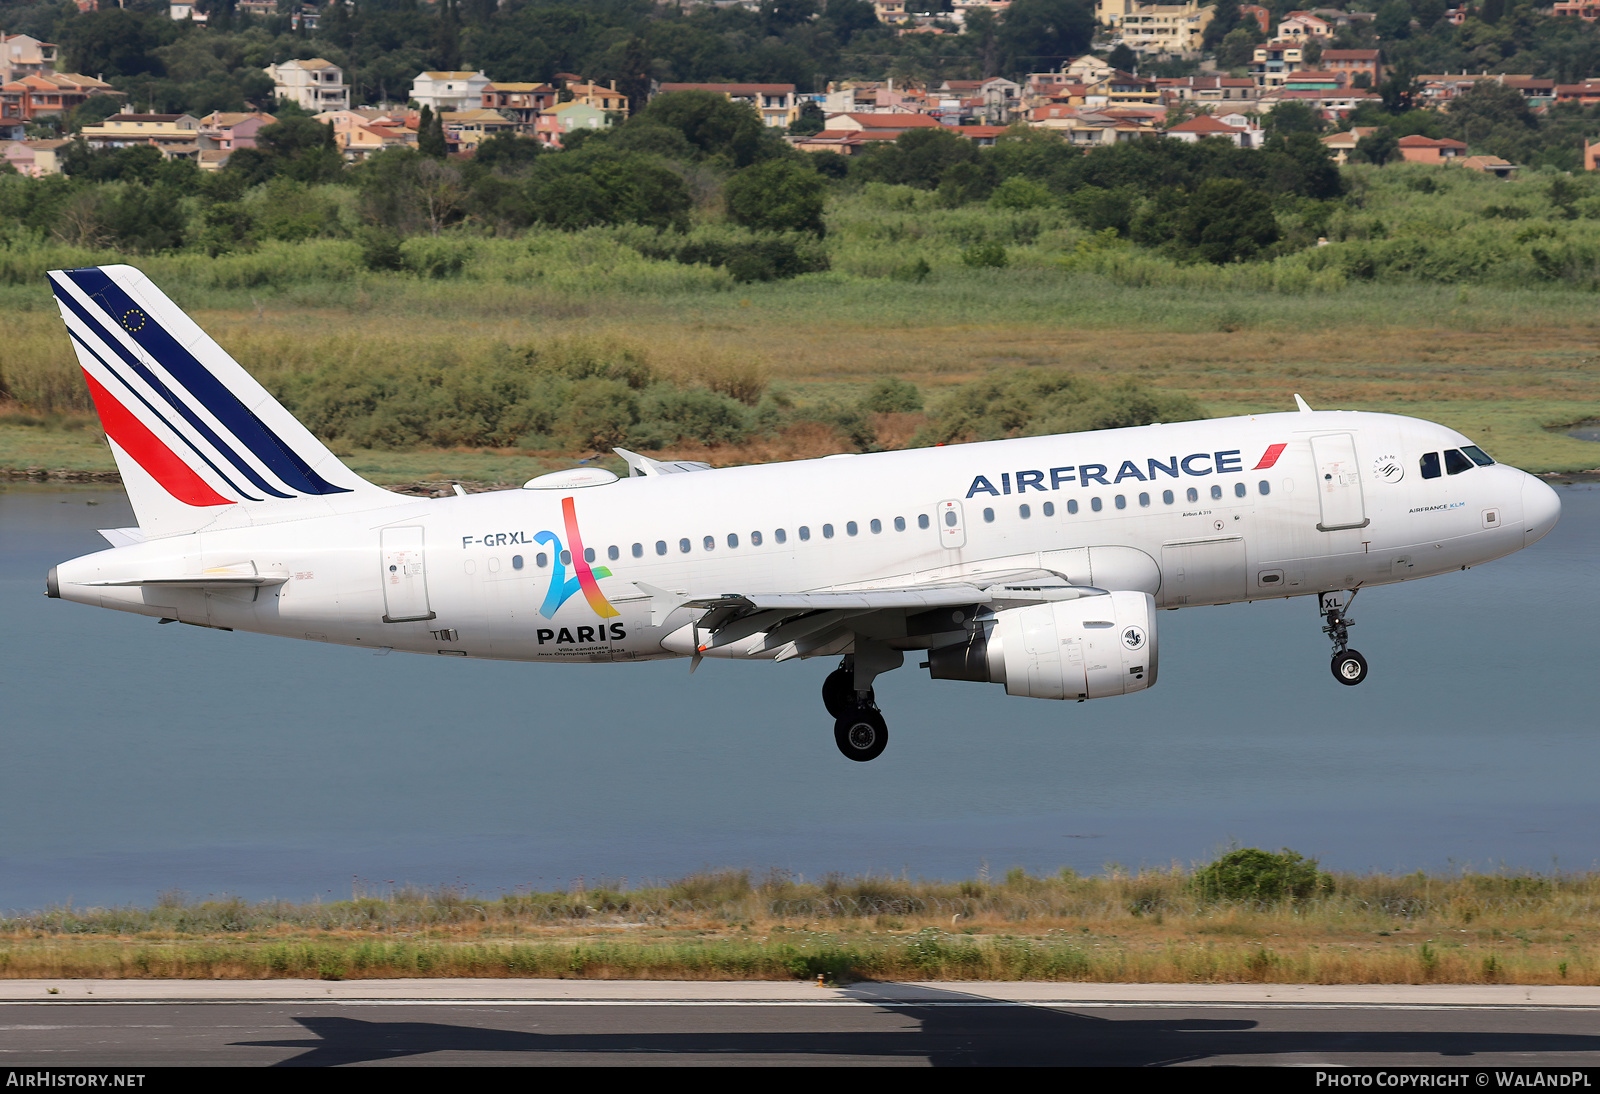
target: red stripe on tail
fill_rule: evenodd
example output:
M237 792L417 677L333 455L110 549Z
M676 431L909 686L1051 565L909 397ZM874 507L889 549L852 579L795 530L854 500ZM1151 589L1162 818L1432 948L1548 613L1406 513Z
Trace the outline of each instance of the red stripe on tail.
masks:
M1269 446L1258 463L1252 470L1260 470L1272 468L1287 447L1287 443L1278 443Z
M196 507L235 504L230 500L219 495L135 416L85 371L85 377L101 422L108 436L129 455L177 501Z

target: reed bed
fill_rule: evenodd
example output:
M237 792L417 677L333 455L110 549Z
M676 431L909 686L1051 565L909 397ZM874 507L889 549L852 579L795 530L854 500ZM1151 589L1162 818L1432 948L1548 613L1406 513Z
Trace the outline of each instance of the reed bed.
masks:
M1534 876L1464 873L1448 877L1331 875L1315 897L1271 902L1203 899L1189 871L1174 870L1038 877L1013 869L1003 881L945 882L878 877L805 881L781 873L713 872L650 886L576 884L566 892L514 892L486 898L448 889L358 892L348 901L305 904L166 896L152 908L55 908L0 918L0 978L381 978L427 976L717 979L1049 980L1115 982L1430 983L1600 984L1600 874Z

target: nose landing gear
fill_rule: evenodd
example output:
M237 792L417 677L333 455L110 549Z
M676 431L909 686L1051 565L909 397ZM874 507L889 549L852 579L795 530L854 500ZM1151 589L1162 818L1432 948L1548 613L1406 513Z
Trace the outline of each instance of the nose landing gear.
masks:
M1326 621L1323 631L1333 641L1334 651L1330 668L1335 679L1345 686L1355 686L1365 680L1368 673L1367 661L1359 652L1348 648L1348 628L1355 623L1347 614L1358 590L1351 590L1348 599L1343 599L1340 592L1323 593L1319 595L1319 612Z
M869 761L879 756L886 748L888 737L886 723L876 705L874 693L870 686L858 692L854 655L845 655L838 668L825 679L822 689L823 703L835 720L834 734L837 747L846 758L859 762Z

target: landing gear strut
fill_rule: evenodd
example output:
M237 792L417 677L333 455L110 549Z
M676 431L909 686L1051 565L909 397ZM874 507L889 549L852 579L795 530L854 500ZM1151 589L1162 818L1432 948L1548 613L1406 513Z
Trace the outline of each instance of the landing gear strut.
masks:
M822 690L824 705L835 720L834 734L837 747L846 758L859 762L873 760L885 750L888 737L886 723L876 706L873 690L869 687L863 691L857 691L854 655L846 655L838 668L825 679Z
M1319 594L1319 612L1326 621L1323 631L1333 641L1334 651L1330 668L1335 679L1343 685L1352 686L1359 684L1367 678L1368 668L1366 660L1359 652L1348 648L1348 628L1355 623L1347 614L1358 590L1351 590L1348 599L1342 599L1339 592Z

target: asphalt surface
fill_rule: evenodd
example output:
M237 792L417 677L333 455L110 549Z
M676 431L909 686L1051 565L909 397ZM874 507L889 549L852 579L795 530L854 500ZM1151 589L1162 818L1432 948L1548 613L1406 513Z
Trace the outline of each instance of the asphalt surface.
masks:
M0 981L0 1068L227 1066L715 1065L1064 1066L1276 1065L1347 1067L1600 1067L1600 989L1415 986L1338 988L1279 985L863 984L837 988L795 983L677 983L508 980L446 981L338 982Z

